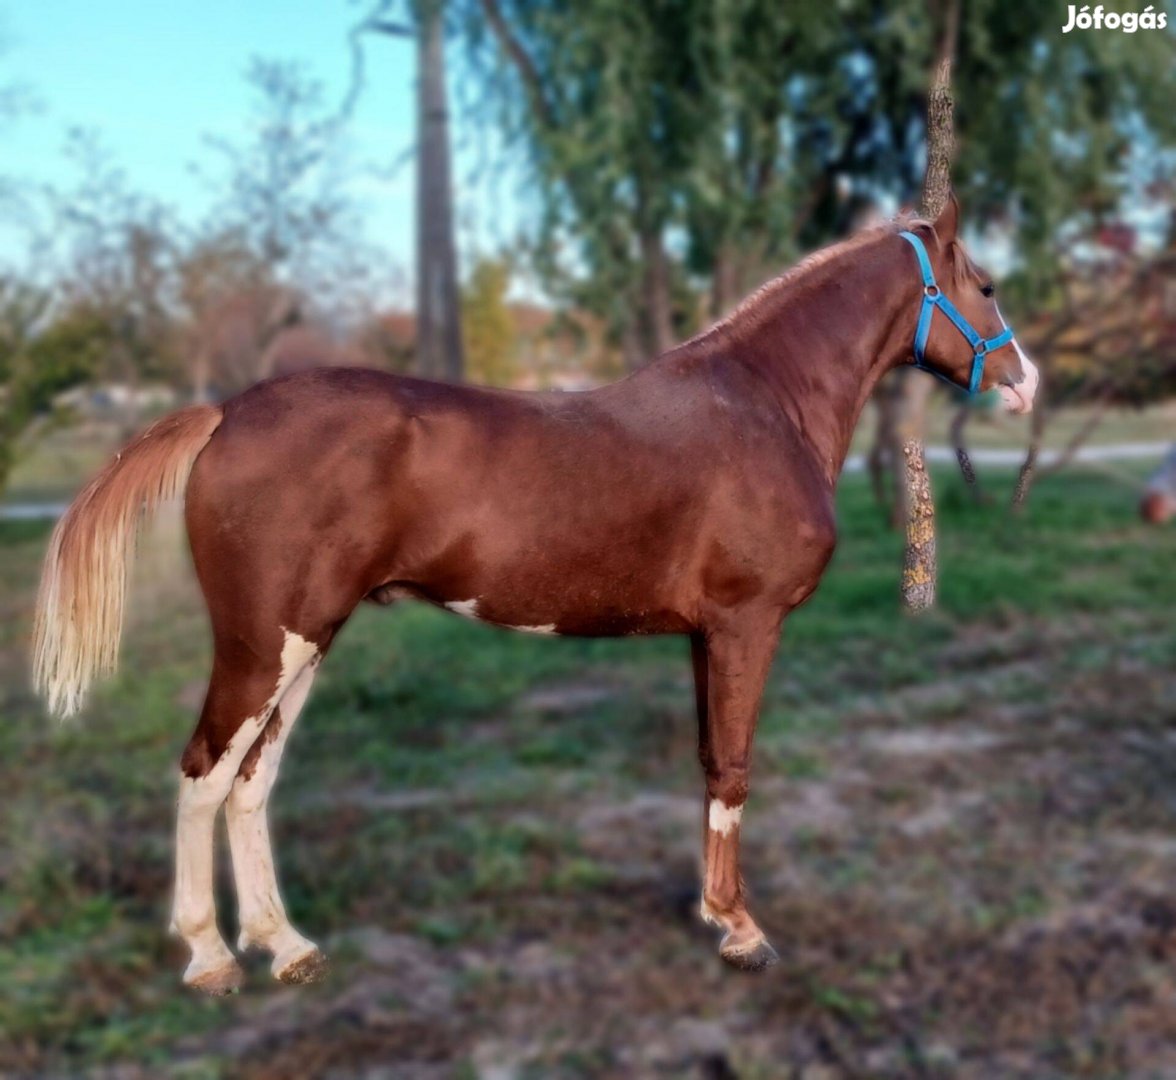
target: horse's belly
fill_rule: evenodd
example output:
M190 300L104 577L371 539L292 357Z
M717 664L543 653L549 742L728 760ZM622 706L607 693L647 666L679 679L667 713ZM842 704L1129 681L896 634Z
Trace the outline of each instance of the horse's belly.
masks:
M673 557L668 539L661 545L619 549L601 544L569 542L566 538L527 538L508 549L485 536L468 533L439 557L433 557L372 595L374 599L387 601L403 595L425 600L458 615L509 629L540 635L613 636L686 632L693 627L693 590L679 560Z
M681 632L691 629L697 606L700 538L710 532L705 524L707 489L668 452L625 441L614 432L609 442L587 438L585 424L568 427L545 425L541 436L492 439L479 429L463 438L432 436L413 454L410 467L389 488L401 511L394 514L385 579L410 587L411 592L459 615L531 633L603 636Z
M537 601L514 604L496 603L492 597L485 601L474 598L468 600L444 601L440 606L459 615L511 630L538 635L607 636L677 633L688 632L693 626L684 613L668 607L578 604L562 607ZM549 618L547 622L532 621L540 618Z

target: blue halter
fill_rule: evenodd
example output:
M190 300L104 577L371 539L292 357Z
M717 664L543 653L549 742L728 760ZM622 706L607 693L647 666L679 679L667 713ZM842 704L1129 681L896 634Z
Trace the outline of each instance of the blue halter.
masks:
M967 389L969 394L976 394L982 382L986 355L1009 343L1013 337L1013 330L1006 326L1003 332L993 338L985 339L973 328L937 285L928 255L921 239L908 230L899 233L913 248L918 260L923 282L923 297L917 325L913 350L915 366L959 387L957 383L926 363L924 354L934 311L940 309L968 341L974 353L970 379Z

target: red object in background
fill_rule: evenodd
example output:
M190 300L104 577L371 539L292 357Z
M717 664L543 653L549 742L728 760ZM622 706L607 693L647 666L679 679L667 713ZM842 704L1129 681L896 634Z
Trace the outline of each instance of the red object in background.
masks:
M1097 231L1097 244L1123 254L1130 254L1135 250L1138 238L1136 228L1121 222L1106 224Z
M1155 524L1161 524L1176 516L1176 445L1172 446L1162 464L1149 479L1140 504L1140 514L1145 521Z
M1146 494L1140 503L1140 515L1146 521L1153 524L1163 524L1176 515L1176 500L1159 492L1152 491Z

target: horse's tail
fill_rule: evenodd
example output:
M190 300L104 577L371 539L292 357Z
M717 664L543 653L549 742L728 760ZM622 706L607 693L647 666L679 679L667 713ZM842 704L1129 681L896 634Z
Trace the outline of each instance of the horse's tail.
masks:
M116 670L129 569L141 516L162 502L183 494L193 463L223 418L219 406L201 405L186 408L161 419L132 441L81 491L53 531L44 564L37 603L33 640L33 677L36 690L46 698L50 711L64 717L79 710L91 681Z

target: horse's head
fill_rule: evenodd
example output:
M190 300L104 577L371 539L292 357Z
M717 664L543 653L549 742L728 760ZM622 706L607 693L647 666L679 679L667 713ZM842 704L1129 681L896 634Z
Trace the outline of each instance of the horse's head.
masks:
M933 227L917 226L907 236L916 251L926 251L927 266L920 255L920 268L924 281L924 298L915 348L916 363L973 392L996 388L1009 412L1028 413L1032 408L1039 382L1039 371L1024 353L999 312L992 277L971 259L958 236L959 206L953 194ZM929 271L934 282L928 284Z

